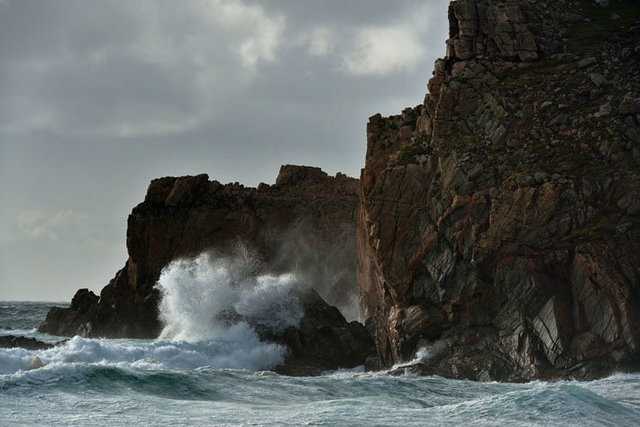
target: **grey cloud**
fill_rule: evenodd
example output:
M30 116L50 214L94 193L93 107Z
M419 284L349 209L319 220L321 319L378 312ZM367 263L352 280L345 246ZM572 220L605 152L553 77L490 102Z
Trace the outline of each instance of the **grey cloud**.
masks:
M11 294L36 299L44 282L59 299L70 299L73 288L88 287L98 291L126 258L124 239L127 213L142 199L149 180L159 176L205 173L222 182L237 181L250 185L274 181L280 163L316 164L331 173L341 171L357 176L364 162L366 120L375 113L392 114L422 101L434 59L444 51L447 1L317 0L245 0L133 1L115 0L93 2L70 0L62 2L18 0L0 3L0 198L0 237L6 235L22 212L81 212L105 229L103 249L91 244L88 235L59 230L57 236L69 235L65 248L57 248L52 240L37 239L23 234L9 243L0 238L0 300ZM390 28L402 30L422 54L405 63L401 57L394 67L357 75L344 64L357 47L359 35ZM310 47L314 32L330 37L328 46ZM375 53L377 59L402 47L391 45Z
M307 27L311 24L330 24L337 27L348 25L360 26L365 25L384 25L397 16L401 16L425 4L437 7L444 2L436 0L407 0L399 1L377 0L298 0L294 1L286 0L251 0L251 4L259 4L268 9L283 11L292 23L296 24L301 28Z

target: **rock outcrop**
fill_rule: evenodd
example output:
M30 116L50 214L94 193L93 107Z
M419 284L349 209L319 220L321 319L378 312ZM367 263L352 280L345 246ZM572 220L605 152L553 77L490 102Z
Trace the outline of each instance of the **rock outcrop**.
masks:
M282 167L275 185L260 184L257 188L247 188L237 183L224 185L208 179L207 175L162 178L153 180L149 186L145 201L134 208L128 219L127 242L129 258L124 266L98 296L85 289L78 291L68 309L53 307L39 331L60 335L79 335L91 337L156 337L160 330L157 314L159 295L154 287L163 268L172 260L194 256L206 250L228 251L239 244L247 244L271 271L302 271L311 286L321 290L328 301L342 308L352 305L350 300L357 300L354 265L356 261L355 235L359 182L342 174L332 178L318 168L288 165Z
M5 335L0 337L0 348L23 348L29 350L44 350L52 348L56 346L64 343L66 341L60 341L54 344L51 344L43 342L31 337L18 336L12 335Z
M362 198L358 231L358 279L362 308L372 317L379 357L372 365L386 367L414 360L413 372L479 380L525 380L534 378L595 377L616 369L639 368L640 356L640 120L640 7L637 2L610 1L603 9L588 1L458 0L449 7L450 31L446 58L438 60L423 104L391 117L372 116L367 127L367 159L361 176Z
M335 370L341 368L352 368L363 364L367 358L375 354L375 344L370 334L361 323L356 321L348 322L336 307L328 305L312 288L297 292L304 314L298 327L289 327L281 335L276 336L264 331L261 335L261 339L277 342L287 346L289 353L283 365L276 368L278 373L290 375L318 375L324 371Z

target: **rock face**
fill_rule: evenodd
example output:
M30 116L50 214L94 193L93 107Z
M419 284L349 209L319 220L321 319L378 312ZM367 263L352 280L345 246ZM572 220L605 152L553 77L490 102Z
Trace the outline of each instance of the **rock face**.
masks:
M362 307L372 319L380 361L371 364L387 367L427 354L410 367L414 372L478 380L525 380L534 378L595 377L616 369L639 368L640 352L640 117L637 112L640 92L640 7L637 2L610 2L609 8L599 8L586 1L458 0L449 7L450 31L446 58L437 61L424 103L391 117L372 116L367 127L367 159L361 176L362 196L358 230L358 282ZM625 18L610 21L612 12Z
M256 188L246 188L236 183L224 185L208 179L207 175L159 178L151 182L144 202L135 207L128 219L127 242L129 258L124 266L98 296L85 289L79 290L68 309L52 308L39 331L60 335L80 335L90 337L130 337L149 338L158 336L161 326L158 319L159 292L154 288L163 267L176 258L195 256L206 250L226 251L243 243L255 250L270 271L302 271L312 287L320 289L329 302L347 308L351 299L357 299L354 266L356 262L355 227L357 213L359 181L341 174L332 178L318 168L288 165L282 167L275 186L261 184Z

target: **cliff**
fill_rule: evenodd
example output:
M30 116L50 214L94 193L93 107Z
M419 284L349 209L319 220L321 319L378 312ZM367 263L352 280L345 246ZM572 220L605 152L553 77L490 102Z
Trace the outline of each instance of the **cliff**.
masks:
M373 318L379 361L371 361L369 368L393 366L427 354L410 365L413 372L479 380L519 380L566 377L588 378L640 365L640 44L640 7L637 2L541 1L458 0L449 7L450 32L446 57L437 61L424 103L392 117L372 116L368 122L366 165L361 174L362 192L358 231L358 282L363 310Z
M256 188L247 188L236 183L224 185L208 179L207 175L159 178L151 181L144 201L134 208L128 219L127 236L128 259L125 265L102 290L99 297L85 289L78 290L68 309L53 308L40 328L41 332L68 336L157 338L162 326L158 318L159 291L154 287L164 267L174 260L187 257L194 257L205 251L215 251L226 255L247 248L263 266L263 270L273 273L296 272L304 278L306 287L316 289L332 304L354 316L357 305L355 228L359 196L359 181L339 173L332 178L318 168L287 165L282 167L274 185L261 184ZM361 364L369 351L370 338L362 326L356 322L348 323L314 292L302 291L300 297L305 306L301 332L288 332L286 337L269 337L293 346L293 355L301 360L310 361L309 352L318 355L318 366L325 369L340 368L340 358L328 351L322 354L310 347L306 349L300 345L312 336L321 345L339 354L351 366Z

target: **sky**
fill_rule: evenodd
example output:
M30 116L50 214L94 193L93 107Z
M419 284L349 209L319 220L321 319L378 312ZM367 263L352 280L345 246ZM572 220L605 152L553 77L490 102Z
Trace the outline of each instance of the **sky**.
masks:
M377 113L398 115L403 108L422 103L435 58L443 56L447 34L447 0L159 0L44 1L0 0L0 300L70 301L77 288L88 288L98 293L126 261L126 219L132 208L143 200L151 178L205 173L219 182L239 182L248 186L274 182L281 164L317 165L332 175L339 171L358 177L364 164L367 118Z

